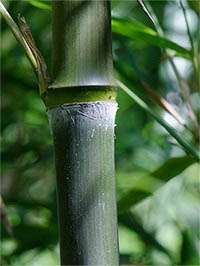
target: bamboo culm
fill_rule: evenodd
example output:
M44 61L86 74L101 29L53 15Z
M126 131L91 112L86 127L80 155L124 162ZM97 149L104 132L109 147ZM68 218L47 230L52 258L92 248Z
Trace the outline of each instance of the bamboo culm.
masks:
M114 128L117 105L115 101L116 93L114 88L113 67L111 49L111 28L110 1L103 1L69 0L65 1L52 1L53 37L52 62L53 70L51 83L43 97L47 107L54 140L57 181L58 214L59 218L61 265L97 265L106 266L111 265L115 266L119 265L118 258L117 220L115 188L114 151Z
M117 237L115 185L114 166L114 123L117 106L115 102L98 102L94 103L65 104L61 106L49 109L48 113L53 133L55 152L57 179L57 189L59 212L61 265L118 265L118 248Z

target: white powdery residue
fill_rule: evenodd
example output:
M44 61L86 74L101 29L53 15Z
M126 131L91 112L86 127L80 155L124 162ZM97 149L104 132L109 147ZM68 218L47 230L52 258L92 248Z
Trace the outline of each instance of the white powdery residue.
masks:
M92 138L94 137L95 129L92 129L91 139Z

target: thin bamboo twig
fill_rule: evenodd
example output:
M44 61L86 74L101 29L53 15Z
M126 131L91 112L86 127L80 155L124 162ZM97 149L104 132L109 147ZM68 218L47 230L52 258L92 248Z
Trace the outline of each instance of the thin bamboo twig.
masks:
M19 15L18 20L19 26L17 25L8 12L1 1L0 2L0 12L10 28L14 35L16 39L21 45L25 52L25 54L30 62L32 67L38 78L38 83L40 90L40 94L44 93L47 90L49 78L46 64L38 48L37 48L34 40L30 30L24 18Z
M191 100L188 86L187 84L179 74L178 70L173 60L169 58L171 65L177 78L180 88L182 88L181 93L182 91L182 96L185 101L189 114L190 117L193 122L194 126L195 129L198 130L198 122L194 112L192 108Z
M137 1L142 8L145 13L149 18L153 24L156 30L159 34L159 35L163 36L164 34L164 33L160 25L158 20L153 11L150 5L149 4L147 9L147 6L146 8L147 2L146 5L144 4L143 0L137 0Z
M12 237L13 237L13 229L11 224L8 218L5 204L3 199L1 195L0 196L0 213L1 221L5 228L8 234Z
M154 90L150 87L150 85L145 82L143 78L145 75L134 63L134 68L139 79L138 81L141 83L142 87L141 87L148 96L149 96L150 100L157 104L167 112L181 125L185 127L185 128L193 133L189 127L187 125L184 120L178 113L175 109L167 100L162 97ZM128 81L130 77L123 71L123 76L124 80ZM119 73L120 74L122 70L116 62L115 63L115 67Z
M192 52L192 62L195 74L196 80L197 78L197 83L198 89L200 89L199 86L200 85L198 81L199 81L198 75L198 71L197 62L195 61L195 57L196 55L194 43L190 29L188 20L186 10L181 0L179 0L179 3L181 7L184 17L186 25L187 31L188 36L190 41Z
M195 129L199 128L198 127L198 124L197 119L194 112L192 108L191 101L187 99L190 99L189 88L188 84L187 83L181 76L175 64L172 56L168 49L166 49L165 52L173 69L176 76L177 80L179 84L180 89L182 96L184 99L187 105L190 117L194 124ZM145 5L143 0L137 0L142 9L149 18L153 24L157 32L160 36L164 37L164 33L156 16L153 10L149 4L147 0L145 3Z
M43 57L41 53L37 47L32 35L32 34L28 26L24 17L18 16L19 28L21 32L21 33L24 38L30 49L33 54L37 64L37 68L36 72L37 72L39 87L41 96L48 88L49 76L48 74L47 67L47 66Z
M189 26L189 23L187 17L186 10L181 0L179 0L179 3L181 7L184 17L187 29L187 31L190 42L193 53L194 51L194 45L192 37Z
M146 93L150 96L151 100L155 102L167 112L179 123L186 128L187 128L187 126L185 122L182 118L168 101L155 92L146 82L142 81L141 82Z
M2 16L5 20L8 25L13 33L16 39L21 45L24 49L26 53L26 55L32 66L34 70L37 70L37 62L34 55L31 50L29 46L23 36L18 26L12 18L6 9L1 1L0 2L0 12Z
M141 107L156 119L157 122L167 130L169 134L175 138L178 143L182 146L186 153L191 154L198 162L200 159L200 154L196 148L191 146L186 140L182 137L178 135L174 128L173 128L165 121L154 111L141 99L135 94L124 84L120 81L117 80L117 85L127 94Z

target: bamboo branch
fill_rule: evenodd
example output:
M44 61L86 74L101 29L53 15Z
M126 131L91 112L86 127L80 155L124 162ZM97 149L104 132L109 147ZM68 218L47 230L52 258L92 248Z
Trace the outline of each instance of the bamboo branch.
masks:
M142 9L149 19L150 19L154 26L157 32L160 36L164 36L164 33L157 18L157 17L154 12L152 8L146 0L144 4L144 1L142 0L137 0L139 5L140 5Z
M14 35L16 39L21 45L24 50L27 57L30 62L32 67L38 78L38 82L40 90L40 94L44 93L47 89L49 80L46 63L45 62L38 48L37 48L34 40L27 24L25 20L25 18L18 16L19 27L18 25L17 25L8 12L1 1L0 2L0 12L3 17L7 23Z
M194 124L195 130L199 131L198 130L198 124L196 116L192 108L189 91L190 91L187 83L181 76L175 64L170 52L166 48L165 52L173 69L177 79L182 96L185 101L188 108L189 114L190 117ZM164 33L156 16L152 8L148 2L147 0L144 4L144 1L142 0L138 0L138 2L145 14L146 14L153 24L158 34L163 37L164 35Z
M189 24L187 17L186 10L181 0L179 0L179 3L181 7L184 17L186 25L188 37L189 37L190 42L192 50L192 62L195 74L195 75L197 82L198 89L200 89L199 86L200 86L199 81L199 76L197 63L195 59L196 54L195 49L195 48L192 36L190 29Z
M187 129L191 131L191 129L187 127L187 126L184 120L167 100L162 97L146 83L143 79L144 75L145 76L144 72L143 74L139 68L135 65L134 64L134 68L138 77L139 77L138 82L140 82L142 86L141 87L148 96L149 96L150 100L157 104L172 116L179 124L183 126ZM115 62L115 69L117 69L117 71L123 75L124 80L128 81L129 79L131 82L131 79L124 70L120 67L118 63Z
M184 17L186 25L187 31L191 46L193 54L194 56L194 45L192 37L190 30L188 21L186 11L184 6L181 0L179 0L179 3L183 12Z
M157 18L152 9L150 5L146 2L145 1L145 4L143 0L137 0L138 3L141 7L144 12L151 21L153 24L156 30L160 36L164 36L164 33Z
M146 111L152 116L156 119L157 122L167 130L169 134L175 138L176 140L181 146L185 151L186 153L191 154L198 162L200 159L200 154L198 150L187 142L184 138L178 135L174 128L173 128L165 121L154 111L141 99L129 89L126 85L119 81L117 81L117 85L127 94L141 107Z
M19 28L21 32L21 33L29 47L37 63L37 73L39 86L41 96L48 88L49 77L48 75L47 66L39 50L36 45L31 32L26 22L24 17L22 17L18 16Z
M146 82L142 81L141 82L145 91L150 97L150 99L154 101L155 102L167 112L179 123L186 128L188 128L187 127L184 120L182 118L173 107L169 102L158 94L152 89L151 88Z
M35 57L26 41L23 36L19 29L18 25L17 25L8 12L1 1L0 2L0 12L2 16L5 20L8 25L13 33L17 41L20 43L24 50L28 59L30 62L34 70L37 70L37 63Z

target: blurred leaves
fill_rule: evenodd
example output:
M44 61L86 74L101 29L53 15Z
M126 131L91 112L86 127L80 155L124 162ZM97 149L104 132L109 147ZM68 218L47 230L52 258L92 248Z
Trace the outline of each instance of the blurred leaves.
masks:
M188 3L191 9L193 9L199 16L200 14L200 6L199 1L193 0L187 0Z
M195 246L193 238L190 233L186 228L182 233L183 240L182 241L180 265L198 265L199 263L199 257L198 248Z
M183 157L171 158L167 161L164 164L154 171L143 176L142 175L138 178L134 178L132 182L128 184L128 191L125 191L119 199L118 202L118 212L123 213L127 211L134 205L143 200L149 196L152 195L154 191L166 183L160 183L155 180L157 179L166 182L180 174L188 167L196 161L194 159L188 156ZM124 179L123 182L127 181L121 173L119 177L119 181L120 180Z
M138 203L139 202L143 200L147 197L151 195L151 192L142 190L132 189L134 190L131 190L123 196L121 198L118 202L118 212L119 214L124 212L130 209L133 205Z
M120 89L118 95L119 109L117 113L116 142L117 193L119 216L120 265L197 265L199 255L197 248L199 237L199 166L191 156L184 156L184 152L176 145L170 145L171 138L146 112ZM12 227L14 237L10 237L3 224L1 238L2 248L1 261L3 265L24 266L58 265L59 261L55 188L55 176L53 159L52 140L44 105L38 96L36 80L26 59L6 25L2 20L1 34L2 38L2 51L1 55L2 65L2 115L1 119L2 193L5 202L8 221ZM170 54L191 59L191 51L182 47L186 44L182 40L187 37L175 30L172 43L171 39L172 29L167 28L167 21L171 21L173 16L167 16L166 10L170 9L171 14L176 14L179 8L176 2L164 1L149 1L150 5L158 16L160 24L166 33L167 37L159 37L155 31L150 28L151 24L142 11L134 1L120 1L114 1L113 36L113 45L115 64L121 80L131 88L133 92L146 102L149 108L158 112L161 117L171 124L171 120L148 100L147 94L141 85L141 80L148 84L156 93L165 97L170 93L178 94L174 80L164 65L163 72L166 80L161 78L160 69L167 58L161 54L162 50L155 47L170 49ZM18 12L25 15L31 28L35 40L49 64L51 51L50 46L51 41L50 26L50 2L43 0L31 0L29 1L9 1L9 11L16 18ZM195 113L199 112L199 94L193 92L191 99ZM188 79L195 89L195 83L193 69L189 67L184 79ZM186 107L183 102L179 109L177 105L172 105L179 114L184 115ZM187 136L186 130L175 124L175 130L179 132L181 136ZM188 0L189 4L196 13L198 12L197 1ZM181 17L172 23L183 25ZM191 10L186 5L186 11ZM191 143L196 143L190 138ZM189 64L190 60L184 60Z
M151 246L152 246L157 249L171 257L168 250L159 243L156 239L153 233L147 231L142 225L137 216L130 212L126 212L125 214L119 216L119 222L123 223L125 225L129 228L135 230L133 231L137 232L140 237L145 243L146 245Z
M4 226L7 232L11 237L12 235L12 228L7 216L6 209L6 207L1 196L0 197L0 220Z
M154 118L161 126L165 128L170 135L176 139L176 140L181 146L185 151L187 153L191 155L198 161L200 160L200 154L198 150L193 144L188 142L184 137L180 135L176 129L175 129L162 118L158 113L153 110L139 97L131 90L124 84L120 81L117 81L117 85L129 96L133 99L135 103L136 103Z
M31 5L40 9L51 11L51 8L50 1L40 0L28 0L28 3Z
M15 249L12 251L12 255L19 255L25 251L35 248L39 248L41 250L47 247L54 246L57 242L57 234L58 234L56 225L53 221L54 217L51 216L51 211L46 208L39 205L40 203L38 202L27 204L25 200L17 202L17 205L11 205L8 210L9 216L11 220L10 221L13 226L13 237L16 241ZM2 237L8 238L8 236L4 229L2 232Z
M164 37L159 36L154 30L148 27L137 21L133 20L128 20L116 18L112 18L112 28L113 32L129 38L134 41L139 41L143 40L149 44L157 46L161 48L168 48L174 51L175 51L177 56L181 56L185 58L190 59L192 58L192 52L189 50L181 46L176 43L171 41Z
M188 167L194 163L195 163L195 161L192 157L188 156L184 156L182 157L170 158L170 159L166 161L163 165L156 170L151 173L151 177L152 176L158 179L162 180L166 182L172 178L180 174Z

